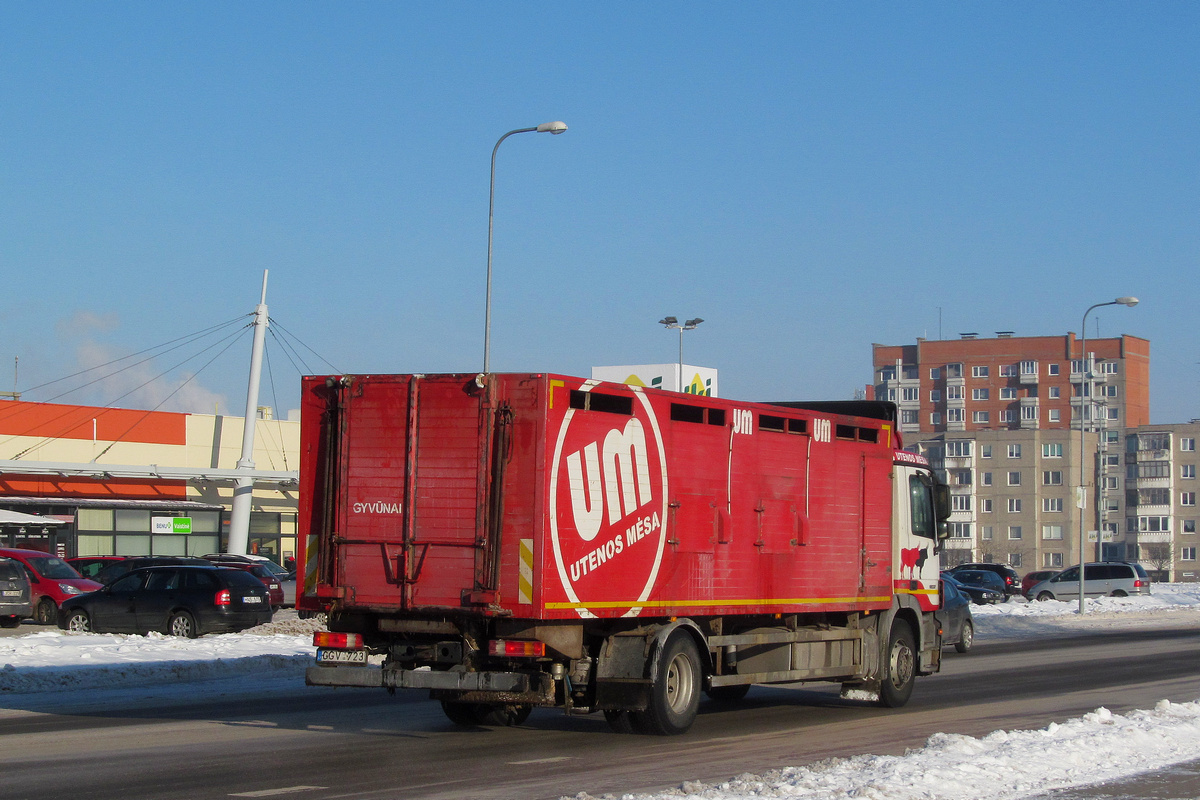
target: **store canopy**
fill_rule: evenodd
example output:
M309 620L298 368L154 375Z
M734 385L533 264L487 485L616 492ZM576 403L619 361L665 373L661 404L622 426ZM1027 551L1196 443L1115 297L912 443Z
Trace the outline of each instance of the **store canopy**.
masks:
M62 521L48 517L8 510L0 509L0 525L10 526L14 525L31 526L59 526L68 524Z

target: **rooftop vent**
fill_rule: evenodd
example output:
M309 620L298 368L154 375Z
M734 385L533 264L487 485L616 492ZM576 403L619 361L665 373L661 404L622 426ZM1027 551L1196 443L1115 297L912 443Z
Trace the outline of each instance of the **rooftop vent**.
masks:
M998 338L1012 338L1015 332L1013 331L997 331L996 334Z
M964 332L959 334L962 339L977 339L979 334L976 332Z

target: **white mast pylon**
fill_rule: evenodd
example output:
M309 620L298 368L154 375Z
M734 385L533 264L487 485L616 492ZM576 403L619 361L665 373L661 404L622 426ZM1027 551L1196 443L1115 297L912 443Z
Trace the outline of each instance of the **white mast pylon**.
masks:
M241 456L236 465L237 469L251 470L255 468L253 457L262 357L266 330L268 326L268 313L265 296L266 292L268 271L264 269L261 298L255 312L253 344L250 368ZM236 480L233 498L227 553L245 555L248 549L249 527L254 481L252 477L247 476Z

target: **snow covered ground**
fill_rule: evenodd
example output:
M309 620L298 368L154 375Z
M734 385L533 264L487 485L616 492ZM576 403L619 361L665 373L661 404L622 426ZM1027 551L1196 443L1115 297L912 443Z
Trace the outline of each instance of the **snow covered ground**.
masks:
M689 784L664 795L625 795L625 800L740 800L787 797L821 800L1011 800L1065 787L1107 781L1200 758L1200 696L1195 703L1159 702L1155 707L1119 716L1103 709L1038 730L998 731L981 738L937 733L920 749L901 756L865 755L776 771L765 775L744 775L720 784ZM0 715L78 705L82 695L99 705L116 695L191 696L215 686L273 692L303 682L303 671L312 661L311 633L315 625L284 611L272 623L241 634L214 635L191 641L156 635L74 634L30 625L20 635L0 637ZM974 608L978 642L1065 635L1103 628L1132 627L1155 621L1200 621L1200 585L1156 584L1150 597L1088 600L1088 614L1080 618L1075 602L1012 603ZM1122 754L1098 763L1096 753Z

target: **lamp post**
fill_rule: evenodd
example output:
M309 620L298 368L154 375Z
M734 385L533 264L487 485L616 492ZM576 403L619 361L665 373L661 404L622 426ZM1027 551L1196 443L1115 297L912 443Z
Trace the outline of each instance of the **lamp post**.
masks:
M679 369L677 383L677 391L683 392L683 332L687 330L692 330L705 320L698 318L690 319L681 324L675 316L668 316L659 321L662 324L668 329L679 329L679 359L678 363Z
M567 125L560 121L553 121L536 126L513 130L501 136L493 149L491 160L491 173L490 182L486 285L485 306L485 325L483 373L488 373L490 369L490 335L492 268L492 253L496 154L502 142L511 135L529 132L546 132L557 135L567 131Z
M1118 297L1116 300L1092 305L1084 313L1081 326L1081 338L1080 403L1079 414L1080 438L1078 502L1079 518L1078 545L1079 557L1079 590L1078 599L1080 615L1085 614L1085 581L1086 557L1085 553L1086 537L1086 511L1087 507L1085 481L1085 435L1086 431L1085 404L1090 405L1090 373L1086 348L1086 320L1091 311L1100 307L1112 305L1136 306L1139 302L1137 297ZM1102 541L1102 533L1098 525L1097 536L1098 549Z

